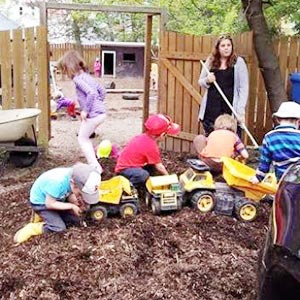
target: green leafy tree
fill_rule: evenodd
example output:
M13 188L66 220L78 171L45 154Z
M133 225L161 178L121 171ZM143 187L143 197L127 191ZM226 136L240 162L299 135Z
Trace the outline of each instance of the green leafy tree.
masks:
M250 28L253 32L254 43L259 65L264 81L267 92L270 105L272 112L276 111L282 101L287 99L283 81L281 75L278 59L274 52L271 34L264 13L263 0L242 0L243 9L247 19Z

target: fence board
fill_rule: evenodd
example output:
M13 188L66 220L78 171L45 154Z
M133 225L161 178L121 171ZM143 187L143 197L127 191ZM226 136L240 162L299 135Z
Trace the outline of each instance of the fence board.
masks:
M180 82L176 79L176 88L175 86L176 93L175 91L176 99L175 112L174 121L178 123L178 124L182 124L183 120L182 115L182 111L184 108L183 103L184 99L183 94L184 91L182 86ZM182 51L184 48L184 35L181 34L176 36L176 51ZM182 144L181 140L176 138L174 138L174 145L173 149L177 152L181 152ZM184 64L185 62L181 60L177 60L175 63L176 68L178 69L180 73L182 73L184 69Z
M37 27L37 45L36 43L37 50L37 72L38 102L38 106L41 110L41 117L39 123L39 141L43 144L47 144L50 137L50 128L48 119L50 115L49 87L49 70L47 53L48 49L47 44L47 31L45 27Z
M297 66L298 48L298 39L293 37L293 38L291 37L289 38L290 46L288 61L288 73L291 73L296 71L297 70Z
M289 51L288 48L289 46L287 37L282 37L280 40L279 47L279 51L278 55L280 59L279 58L279 63L283 81L284 81L284 85L286 89L287 86L287 80L288 80L287 76L288 56Z
M167 99L167 86L168 74L167 69L164 65L161 59L161 55L159 52L158 69L158 74L159 72L158 81L158 100L159 98L158 105L158 112L166 112L167 108L165 99ZM166 45L167 38L166 37L167 32L162 32L160 33L161 39L160 37L161 43L161 47L162 51L167 48Z
M256 57L254 52L253 50L253 54L255 58L249 68L249 86L251 87L249 90L249 96L247 108L246 121L247 126L253 136L257 136L257 128L255 124L257 119L257 109L256 111L258 98L256 92L257 92L258 76L259 71L257 67L256 66ZM248 136L245 136L245 143L247 144L248 140Z
M199 104L198 104L193 101L192 100L191 107L191 132L196 134L198 133L200 128L199 127L198 115L199 111ZM192 64L193 71L192 76L192 83L194 88L200 92L200 88L198 82L200 74L200 66L199 61L195 62L195 60ZM201 47L200 39L194 36L193 37L193 51L196 53L201 53L202 50ZM189 149L192 150L192 148Z
M170 73L168 77L168 82L167 86L168 90L167 107L167 114L172 118L174 118L175 96L175 78L174 74ZM171 51L177 50L176 49L176 33L174 32L169 32L168 37L168 46ZM172 139L171 137L166 139L166 149L169 150L173 150L173 137ZM172 66L175 65L175 61L173 59L170 63Z
M26 80L25 99L26 103L26 107L34 107L35 105L35 88L36 58L35 52L36 52L35 46L34 35L34 28L29 28L25 29L25 60Z
M3 109L6 109L13 108L12 97L12 79L11 56L10 34L10 32L9 31L4 31L0 32L0 42L2 50L1 53L1 73L2 95L2 105Z
M24 100L23 87L23 80L24 76L23 72L24 68L24 58L23 60L24 51L22 37L22 31L18 30L13 30L13 40L11 46L12 44L12 63L14 72L13 73L14 96L15 100L15 107L20 109L23 105Z
M182 113L183 113L183 131L186 132L191 132L191 122L192 110L193 98L187 90L185 87L184 92L184 109ZM192 82L193 62L191 61L184 61L184 72L183 74L188 83L191 84L190 90L195 92L198 97L197 100L201 102L201 96L199 99L199 95L198 90L197 90L192 86ZM189 52L193 51L193 36L189 35L190 36L185 36L185 50ZM190 151L190 143L183 141L183 151L188 152Z

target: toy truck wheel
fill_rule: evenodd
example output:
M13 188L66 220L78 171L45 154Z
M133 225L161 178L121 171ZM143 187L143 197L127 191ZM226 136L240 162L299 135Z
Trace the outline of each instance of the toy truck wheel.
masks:
M178 210L181 210L183 206L183 201L182 197L178 197L177 199L178 205Z
M96 206L92 208L90 214L91 219L95 221L100 222L104 221L107 217L107 209L105 207L101 206Z
M123 218L132 217L134 217L137 213L137 208L134 204L130 203L125 203L127 204L123 204L120 209L120 213Z
M206 213L212 211L215 205L215 198L213 194L213 193L205 191L199 191L194 194L191 199L192 206L198 210L202 213Z
M236 208L236 214L239 220L246 222L250 222L254 220L257 216L257 208L255 204L249 201L246 201L237 207Z
M151 201L151 194L148 192L146 192L145 199L145 203L147 207L150 207Z
M151 204L151 209L154 215L159 215L161 211L160 204L157 200L152 199Z

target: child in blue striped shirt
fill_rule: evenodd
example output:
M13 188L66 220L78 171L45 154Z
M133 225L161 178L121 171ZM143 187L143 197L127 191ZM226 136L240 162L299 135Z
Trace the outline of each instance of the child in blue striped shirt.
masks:
M295 102L288 101L281 104L277 112L273 114L273 119L278 125L272 130L265 135L262 143L261 154L258 166L256 170L256 176L254 176L249 180L253 183L257 183L263 180L267 172L269 172L271 164L274 166L275 173L277 180L280 180L283 174L289 167L300 159L300 130L298 130L300 122L300 105Z

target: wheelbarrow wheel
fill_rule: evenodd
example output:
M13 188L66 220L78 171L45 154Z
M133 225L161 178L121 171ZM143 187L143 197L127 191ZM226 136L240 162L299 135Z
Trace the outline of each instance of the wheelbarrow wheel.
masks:
M35 162L38 157L38 152L30 152L32 151L25 152L15 151L11 151L9 154L9 160L18 168L23 168L31 166ZM36 146L36 142L33 140L29 138L22 137L22 138L18 140L15 142L15 146Z

